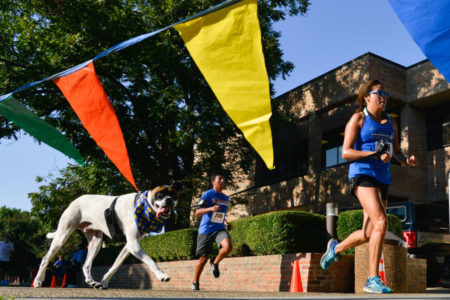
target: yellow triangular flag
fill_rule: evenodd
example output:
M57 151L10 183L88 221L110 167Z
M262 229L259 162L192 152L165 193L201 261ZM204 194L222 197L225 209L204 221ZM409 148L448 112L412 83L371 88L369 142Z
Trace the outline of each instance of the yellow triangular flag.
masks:
M202 17L175 26L185 43L188 50L208 83L226 112L242 132L247 140L262 158L269 169L273 169L273 154L272 135L269 120L272 114L270 100L269 82L262 49L260 27L257 15L257 5L256 0L245 0Z

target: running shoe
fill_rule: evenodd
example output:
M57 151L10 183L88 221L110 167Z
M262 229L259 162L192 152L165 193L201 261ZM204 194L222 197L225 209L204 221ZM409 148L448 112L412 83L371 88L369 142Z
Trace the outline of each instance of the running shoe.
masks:
M320 264L323 270L328 269L330 265L334 262L338 261L338 256L340 255L335 252L336 245L337 247L338 243L339 242L335 239L330 239L328 243L326 252L323 255L320 261Z
M375 276L371 278L368 278L365 285L363 289L366 293L378 294L383 293L393 293L392 289L386 286L379 276Z
M214 261L215 258L211 258L210 260L210 264L212 269L212 273L215 278L218 278L220 275L219 267L218 264L215 264Z
M195 291L199 291L200 290L199 286L199 282L194 283L196 282L192 283L192 290Z

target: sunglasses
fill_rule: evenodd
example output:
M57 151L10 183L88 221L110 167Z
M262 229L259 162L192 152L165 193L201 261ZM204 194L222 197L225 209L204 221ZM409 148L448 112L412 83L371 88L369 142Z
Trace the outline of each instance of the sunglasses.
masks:
M386 92L382 90L374 90L376 91L372 91L368 93L369 95L372 94L377 94L379 98L383 97L387 100L388 100L390 96L389 93Z

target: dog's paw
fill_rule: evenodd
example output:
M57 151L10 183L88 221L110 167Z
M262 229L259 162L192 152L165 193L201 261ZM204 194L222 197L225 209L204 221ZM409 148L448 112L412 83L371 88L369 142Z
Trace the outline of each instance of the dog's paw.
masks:
M102 283L97 282L92 280L93 281L88 281L90 282L86 281L86 283L92 288L96 288L94 289L100 288L101 284Z
M159 274L158 279L162 282L166 282L170 281L170 277L166 274L162 273L163 274Z
M39 280L37 280L35 279L32 286L35 288L39 288L42 287L42 282Z
M95 289L102 289L102 285L103 284L96 282L91 286Z
M106 283L102 281L99 287L101 290L107 290L108 288L108 287L107 283Z

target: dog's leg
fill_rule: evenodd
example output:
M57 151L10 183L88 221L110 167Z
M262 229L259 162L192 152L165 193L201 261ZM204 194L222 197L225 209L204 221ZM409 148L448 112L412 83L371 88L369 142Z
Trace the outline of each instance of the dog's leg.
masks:
M61 221L55 234L49 250L42 260L37 274L34 281L33 286L37 288L37 287L41 287L45 277L45 273L48 265L51 259L60 249L64 243L70 235L75 229L76 225L68 223L69 224L61 224Z
M91 230L86 230L84 233L88 241L88 251L85 262L82 269L85 277L85 282L91 287L100 288L101 284L93 279L91 272L92 268L92 264L101 247L103 238L103 232L96 230L97 231Z
M130 253L126 246L121 251L111 267L106 274L105 273L101 282L101 288L103 289L107 289L108 287L109 282L113 276L119 268L122 263L123 263Z
M150 269L160 281L166 282L170 280L170 277L161 270L159 268L152 258L146 254L144 250L141 247L138 239L128 239L128 236L127 238L127 242L126 246L134 256L140 260L147 265Z

